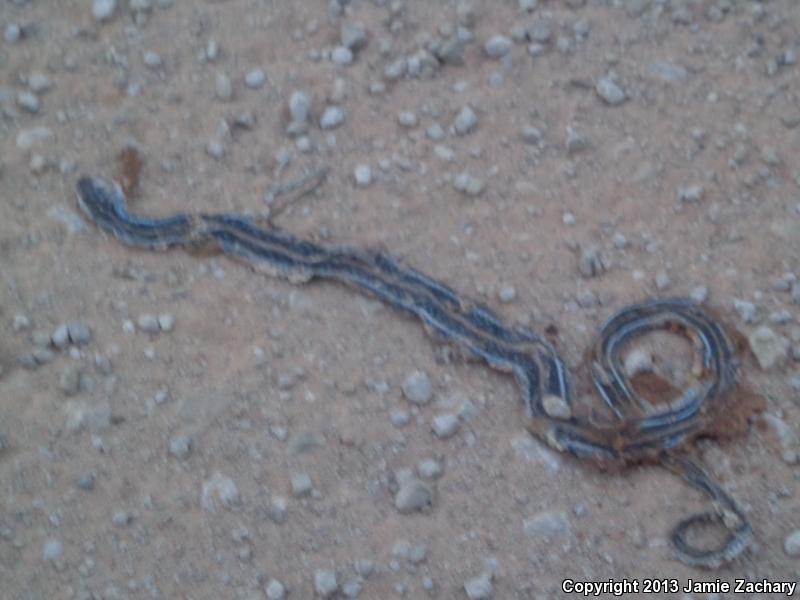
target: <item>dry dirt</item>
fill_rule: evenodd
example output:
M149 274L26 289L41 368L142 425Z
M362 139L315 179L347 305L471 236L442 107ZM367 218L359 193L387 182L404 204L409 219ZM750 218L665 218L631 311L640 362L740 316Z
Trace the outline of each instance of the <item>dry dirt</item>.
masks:
M755 545L731 565L706 573L675 561L666 537L674 523L704 506L700 495L663 469L642 466L614 476L549 450L528 436L514 381L477 363L447 358L417 323L337 285L314 282L301 286L263 276L224 258L130 250L81 221L73 194L79 174L113 177L119 152L132 145L144 160L134 210L143 214L236 211L262 215L266 190L323 164L331 170L324 184L276 216L278 225L299 235L387 250L537 332L557 325L559 349L584 388L587 374L576 369L602 320L626 304L655 295L682 295L706 285L711 306L745 334L753 329L732 306L735 298L754 303L758 321L797 343L800 306L774 282L800 270L800 69L793 60L800 38L796 1L738 2L733 0L545 1L528 14L511 0L473 2L474 23L451 1L352 2L335 18L324 0L157 1L138 15L122 0L110 21L94 21L89 0L3 1L0 25L22 24L20 40L0 45L0 436L0 598L264 598L271 578L283 582L292 598L313 598L316 570L336 570L339 584L361 584L360 598L463 598L465 581L492 570L493 598L562 598L561 581L637 578L797 580L798 560L784 552L784 538L800 526L797 472L771 427L755 427L730 443L701 442L696 453L744 508L755 527ZM793 431L798 421L797 363L790 359L767 373L748 357L742 365L749 384L767 400L767 411ZM384 78L385 67L453 31L461 18L475 37L463 49L463 64L424 65L420 77ZM393 507L397 474L428 457L441 462L432 511L404 516ZM90 325L91 340L62 350L36 369L18 364L63 323L78 320ZM552 33L534 57L520 40L501 61L486 56L484 43L544 18ZM292 91L305 90L314 100L304 153L286 133ZM342 23L363 23L369 39L348 67L330 61ZM418 409L402 397L401 384L416 369L427 371L434 388L433 402ZM549 538L526 534L523 522L543 512L564 513L570 526ZM229 506L203 507L202 487L218 473L239 491ZM434 415L461 411L470 402L458 434L442 441L430 431ZM174 331L151 334L129 326L145 313L175 315ZM599 248L607 269L593 278L579 275L579 257L590 245ZM34 114L16 96L36 82L41 72L52 82ZM601 99L594 86L612 71L627 98L617 106ZM319 127L323 108L334 103L345 110L345 124L327 132ZM450 130L464 105L474 108L478 126L464 136ZM485 182L485 191L473 197L454 188L463 170ZM315 489L307 498L292 497L290 476L308 473ZM234 96L225 102L214 94L218 73L229 75ZM171 440L189 434L194 444L184 459L170 453ZM45 127L53 136L26 147L19 132ZM352 566L357 559L374 560L376 572L361 582ZM373 182L357 187L352 173L359 163L371 166ZM257 67L267 76L259 90L245 86L244 75ZM275 496L288 499L285 522L270 517ZM409 560L402 541L428 547L423 560ZM233 124L246 111L256 118L250 130ZM416 126L398 124L400 111L416 113ZM210 140L220 143L225 155L215 159L206 150ZM432 141L425 131L438 122L445 139ZM679 198L691 186L701 186L702 198ZM401 410L410 422L398 428L389 417ZM499 292L512 285L517 296L500 303ZM205 55L212 38L220 48L214 61ZM788 311L783 323L769 322L771 312ZM567 147L569 127L584 139ZM109 359L112 368L97 369L95 356Z

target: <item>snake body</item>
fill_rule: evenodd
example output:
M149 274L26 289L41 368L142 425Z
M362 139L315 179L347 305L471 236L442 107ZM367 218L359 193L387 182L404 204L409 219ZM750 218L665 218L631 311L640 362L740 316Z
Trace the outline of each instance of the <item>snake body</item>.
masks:
M237 214L174 215L160 220L129 214L121 187L93 177L82 177L77 184L78 205L91 221L126 245L152 250L209 246L243 260L255 268L300 283L315 279L336 280L421 320L427 331L438 339L458 345L493 368L515 374L531 430L552 447L604 465L659 461L709 497L714 510L687 518L674 528L671 537L678 558L691 566L715 567L733 559L746 547L753 533L750 524L730 496L704 472L701 467L678 451L686 443L707 430L724 397L737 381L737 364L731 344L721 326L696 303L680 298L650 300L626 307L606 321L590 354L591 378L604 403L604 410L586 415L577 414L564 363L551 343L530 331L505 325L488 307L465 299L450 287L384 254L347 246L329 246L302 239L274 227L261 227L250 217ZM667 330L684 334L699 352L699 383L668 404L655 410L635 394L622 368L622 351L631 340L653 330ZM721 546L708 549L695 547L687 540L690 529L707 522L721 523L729 532Z

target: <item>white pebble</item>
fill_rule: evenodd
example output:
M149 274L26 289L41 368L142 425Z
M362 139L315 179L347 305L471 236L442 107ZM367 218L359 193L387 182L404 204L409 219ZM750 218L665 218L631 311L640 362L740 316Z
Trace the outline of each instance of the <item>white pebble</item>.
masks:
M472 108L468 106L464 106L460 111L454 122L454 130L459 135L465 135L475 129L478 121L477 117Z
M146 313L139 316L137 320L137 324L139 329L145 332L151 333L155 333L161 330L159 325L158 318L154 315Z
M329 106L324 111L320 120L320 127L324 130L331 130L337 128L343 124L345 120L345 113L343 109L337 106Z
M59 559L63 553L63 545L58 539L48 539L43 546L43 560L53 562Z
M305 92L299 91L294 91L291 96L289 102L289 109L292 122L305 123L309 118L311 110L311 99Z
M327 570L319 570L315 572L314 579L314 583L315 589L318 595L323 598L330 598L337 592L338 586L337 577L335 571Z
M466 581L464 585L464 589L469 600L491 600L493 592L491 578L487 573Z
M268 583L265 588L265 593L268 600L283 600L286 596L286 588L281 582L276 579L271 579Z
M653 358L651 353L639 348L633 348L624 359L624 368L625 372L628 377L633 377L639 374L652 372L653 368Z
M334 49L331 53L331 58L332 62L343 66L350 65L353 61L353 53L350 49L346 47L341 46Z
M484 48L487 55L488 56L493 59L498 59L508 54L511 50L513 43L511 39L503 35L494 35L486 41Z
M169 313L165 313L158 316L158 325L160 330L166 332L170 332L174 329L175 321L175 316Z
M266 81L266 77L264 73L261 69L253 69L248 72L245 76L245 85L252 89L258 89L262 87Z
M434 417L432 424L432 428L436 436L442 439L446 439L455 435L460 428L461 422L457 415L451 414L442 414Z
M29 75L27 81L28 88L34 93L42 93L48 91L52 86L51 81L47 75L39 72L34 72Z
M360 164L355 167L354 172L354 178L357 185L361 187L365 187L369 185L372 181L372 172L369 166L364 164Z
M24 91L17 94L17 104L23 109L34 114L39 112L41 105L38 97L34 93Z
M403 395L413 404L421 405L426 404L431 400L433 394L430 380L427 374L423 371L418 370L413 372L406 377L401 386Z
M628 98L622 89L612 78L607 76L600 79L596 86L596 93L607 103L613 106L621 104Z
M92 7L92 15L95 20L100 21L106 21L112 18L116 8L116 0L94 0Z
M148 68L153 69L159 69L162 65L162 60L159 54L153 51L146 51L143 56L144 63Z

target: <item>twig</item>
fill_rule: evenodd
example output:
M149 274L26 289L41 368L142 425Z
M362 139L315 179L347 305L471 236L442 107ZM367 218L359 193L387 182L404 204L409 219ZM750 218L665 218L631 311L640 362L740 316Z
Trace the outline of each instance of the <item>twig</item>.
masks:
M287 208L289 204L313 192L321 185L329 171L328 166L324 166L307 173L295 180L280 184L273 185L265 194L264 199L267 205L267 211L270 218L276 216L281 213ZM285 198L280 199L281 195Z

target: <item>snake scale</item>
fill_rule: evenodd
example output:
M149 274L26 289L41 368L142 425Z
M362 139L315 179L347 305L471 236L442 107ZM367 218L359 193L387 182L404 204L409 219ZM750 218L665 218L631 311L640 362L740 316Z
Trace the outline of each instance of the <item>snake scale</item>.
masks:
M489 308L463 298L448 286L399 262L387 254L352 247L321 245L273 227L260 227L252 217L236 214L178 215L157 219L133 215L127 209L125 196L119 185L84 176L77 183L78 205L91 221L126 245L151 250L208 247L248 262L253 268L300 283L317 278L337 281L376 298L422 321L427 331L438 339L457 345L495 369L513 373L518 384L531 431L551 447L603 466L659 462L709 497L713 509L684 519L675 526L670 536L677 558L689 565L714 568L737 557L752 539L752 527L737 504L698 464L680 451L686 443L710 430L710 423L724 408L722 401L738 380L738 366L733 347L721 326L695 302L682 298L654 299L625 307L605 322L589 355L591 379L603 402L602 409L580 414L575 403L566 367L551 343L530 331L505 325ZM658 329L679 334L690 340L697 354L697 381L669 402L653 406L635 392L622 367L624 348L635 338ZM692 529L713 523L725 529L725 540L713 547L701 547L690 542Z

